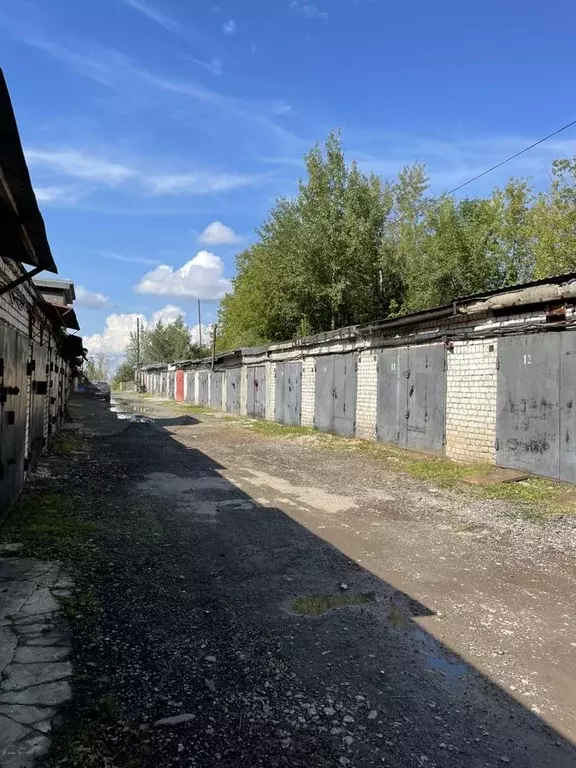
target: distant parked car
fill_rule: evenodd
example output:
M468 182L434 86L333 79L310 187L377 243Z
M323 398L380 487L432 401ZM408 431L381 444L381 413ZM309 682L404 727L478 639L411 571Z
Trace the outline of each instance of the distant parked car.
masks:
M94 385L105 400L110 400L111 394L110 386L107 382L103 381L95 381Z

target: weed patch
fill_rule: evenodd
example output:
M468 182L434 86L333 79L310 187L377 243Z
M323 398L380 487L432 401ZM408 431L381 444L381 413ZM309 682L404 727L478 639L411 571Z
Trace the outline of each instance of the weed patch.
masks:
M290 605L290 610L295 613L302 615L313 616L320 616L332 610L349 606L365 604L374 602L374 594L350 594L346 593L336 595L324 594L301 596L294 599Z

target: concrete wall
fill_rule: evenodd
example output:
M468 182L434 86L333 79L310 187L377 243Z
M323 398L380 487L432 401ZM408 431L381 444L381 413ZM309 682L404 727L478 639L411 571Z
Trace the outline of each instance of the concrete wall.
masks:
M315 357L309 357L303 360L302 365L301 398L301 426L314 427L315 400L315 380L316 372Z
M265 419L269 421L275 421L275 404L276 382L276 363L268 361L266 363L266 412Z

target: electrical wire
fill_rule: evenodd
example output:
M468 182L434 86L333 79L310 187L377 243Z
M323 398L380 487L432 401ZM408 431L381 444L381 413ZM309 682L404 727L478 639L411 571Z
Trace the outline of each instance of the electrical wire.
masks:
M535 142L509 157L463 183L446 193L449 195L454 193L466 186L488 174L498 168L518 157L562 132L575 125L576 125L576 119L554 131L546 136Z

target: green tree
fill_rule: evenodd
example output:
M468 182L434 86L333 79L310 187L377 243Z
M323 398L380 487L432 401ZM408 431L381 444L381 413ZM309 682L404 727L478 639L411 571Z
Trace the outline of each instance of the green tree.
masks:
M537 278L576 270L576 157L554 161L552 168L552 180L548 191L539 194L531 211L531 224L530 231L533 238L533 246L535 266L534 272Z
M83 368L84 374L90 381L107 381L109 378L109 362L105 353L100 351L95 353L87 358Z
M126 361L119 366L114 375L112 383L113 387L121 383L126 382L130 382L134 381L134 366L130 362Z

